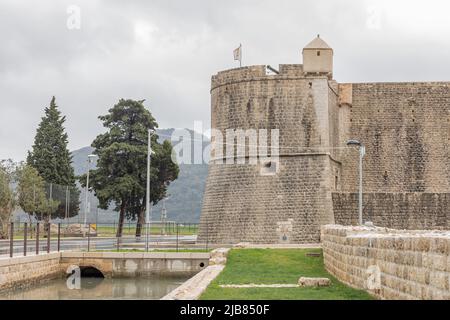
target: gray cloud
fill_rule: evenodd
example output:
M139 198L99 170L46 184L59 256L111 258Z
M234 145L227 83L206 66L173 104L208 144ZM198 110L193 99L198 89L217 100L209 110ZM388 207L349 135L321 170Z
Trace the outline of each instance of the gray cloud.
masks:
M0 158L23 159L32 144L36 127L52 95L56 95L61 110L67 117L66 123L71 149L87 145L103 130L97 116L105 113L120 97L144 99L162 127L192 127L194 120L202 120L208 127L210 117L209 102L210 76L220 70L238 66L232 59L232 51L239 43L243 44L243 65L258 64L301 63L301 48L318 33L335 49L335 78L341 82L396 81L428 81L449 80L450 66L448 62L450 43L447 39L450 29L450 23L446 17L449 7L444 1L427 1L426 8L420 1L338 1L207 1L118 1L31 1L3 0L0 4L0 143ZM68 30L66 26L67 15L66 10L69 5L78 5L81 9L81 30Z

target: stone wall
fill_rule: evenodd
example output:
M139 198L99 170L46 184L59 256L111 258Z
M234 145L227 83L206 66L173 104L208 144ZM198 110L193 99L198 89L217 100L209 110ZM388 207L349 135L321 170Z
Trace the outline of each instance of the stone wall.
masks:
M388 299L450 299L450 231L403 231L381 228L355 227L347 227L336 225L324 225L321 234L325 268L332 274L341 281L351 286L366 290L379 298Z
M60 253L53 253L49 254L45 254L37 256L6 258L0 258L0 290L4 290L12 288L16 288L22 286L28 286L43 280L56 278L63 275L60 265Z
M359 154L357 148L345 146L348 139L357 139L367 146L363 164L365 201L365 216L379 225L396 228L423 229L447 227L449 219L450 169L450 96L449 82L339 84L325 76L305 74L302 65L280 65L278 74L266 74L265 66L252 66L223 71L211 78L211 109L212 127L221 131L225 138L227 129L257 130L262 129L279 129L280 159L277 175L261 175L261 166L251 165L247 147L243 164L221 164L226 159L237 159L236 154L226 155L225 147L238 143L225 140L222 152L213 151L204 197L198 241L230 243L244 241L273 243L282 242L318 242L320 225L336 221L346 224L355 223L355 197L348 194L358 191L358 166Z
M363 221L371 221L377 226L399 229L450 229L450 193L363 193ZM358 225L358 193L334 193L332 194L335 223L343 225Z
M343 96L341 108L350 105L350 112L343 111L341 120L347 128L348 132L339 143L344 146L346 138L359 139L366 147L366 154L363 164L364 179L363 184L365 192L411 192L450 193L450 82L428 82L426 83L373 83L345 84L341 90ZM342 163L343 192L356 192L358 187L358 152L354 149L342 149L339 159Z
M340 145L345 145L346 139L357 139L366 146L366 155L363 161L364 221L370 220L377 225L394 228L415 229L449 228L450 214L450 82L428 82L426 83L377 83L339 84L339 99ZM341 194L333 193L333 211L336 223L348 225L357 223L357 211L358 171L358 151L353 148L343 148L334 157L341 163L340 190Z
M250 165L210 165L201 222L199 240L227 244L242 242L265 243L319 243L320 224L334 222L322 217L322 213L331 210L328 206L331 202L331 193L324 186L328 177L329 156L318 155L316 156L292 157L281 158L279 163L280 169L279 174L272 176L263 176L259 174L260 166Z
M330 111L329 104L337 104L337 84L325 76L305 77L301 65L280 65L279 75L266 75L265 66L246 67L220 72L212 78L211 93L212 127L221 131L224 138L228 129L252 130L279 129L279 160L276 174L272 175L261 174L264 164L259 161L258 165L251 164L247 147L245 163L223 164L225 158L231 158L226 152L226 146L238 144L236 140L224 141L222 157L217 151L212 153L203 204L199 236L199 241L207 241L219 243L235 243L246 241L261 243L295 243L318 242L321 223L333 223L331 195L331 167L334 161L329 151L334 139L330 139ZM230 156L237 160L236 151Z
M126 277L147 277L156 275L159 276L188 276L193 275L206 267L210 256L208 252L203 253L201 252L150 252L146 253L132 252L128 253L112 252L64 252L61 256L60 266L65 271L70 265L85 266L92 266L98 269L107 277L115 277L119 278Z

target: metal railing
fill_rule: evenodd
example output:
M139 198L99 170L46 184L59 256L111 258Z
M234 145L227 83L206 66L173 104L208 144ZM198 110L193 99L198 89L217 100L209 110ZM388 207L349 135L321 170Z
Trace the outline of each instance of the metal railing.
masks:
M198 229L198 223L152 222L141 226L140 235L136 235L137 223L124 222L122 229L122 234L118 236L118 223L89 224L85 225L77 223L54 223L38 222L34 223L26 222L21 223L12 222L9 227L9 239L0 240L0 256L9 255L9 257L55 252L66 250L99 251L123 251L170 250L177 251L188 250L209 251L209 242L199 244L196 241Z

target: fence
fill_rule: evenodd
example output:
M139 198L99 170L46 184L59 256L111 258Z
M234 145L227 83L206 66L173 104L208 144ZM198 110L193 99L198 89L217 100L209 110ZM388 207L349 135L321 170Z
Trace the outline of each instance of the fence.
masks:
M197 234L198 228L198 223L179 223L172 221L162 222L158 221L150 222L151 228L151 234L158 235L156 234L165 235L175 235L177 231L177 227L178 225L180 235L192 235ZM118 228L118 223L114 221L109 223L89 223L93 229L95 229L96 236L103 237L116 235ZM122 235L135 235L136 229L136 222L127 221L123 223ZM17 236L23 236L26 224L30 228L30 222L20 222L16 221L14 224L14 234ZM51 224L55 230L57 225L61 225L63 232L62 236L64 236L64 230L70 228L70 226L83 226L83 224L62 221ZM31 228L36 228L36 223L31 223ZM42 223L40 223L40 224L42 228Z
M0 255L7 255L11 257L21 255L45 253L63 250L102 251L129 251L170 250L177 251L184 250L209 251L208 241L200 244L196 242L196 235L198 231L198 223L153 222L143 225L140 236L136 236L136 225L129 222L124 223L121 236L117 236L118 223L95 224L59 223L16 223L12 222L10 226L9 239L0 241Z

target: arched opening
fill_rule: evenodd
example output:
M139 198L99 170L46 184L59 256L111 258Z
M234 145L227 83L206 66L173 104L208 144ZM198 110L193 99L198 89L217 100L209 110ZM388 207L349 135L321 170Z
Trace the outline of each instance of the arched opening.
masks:
M83 278L104 278L104 276L102 272L98 269L92 266L80 266L80 271L82 279Z
M78 289L92 289L102 283L105 277L101 271L95 267L91 266L79 266L73 265L69 267L67 272L68 284L75 286L78 284Z

